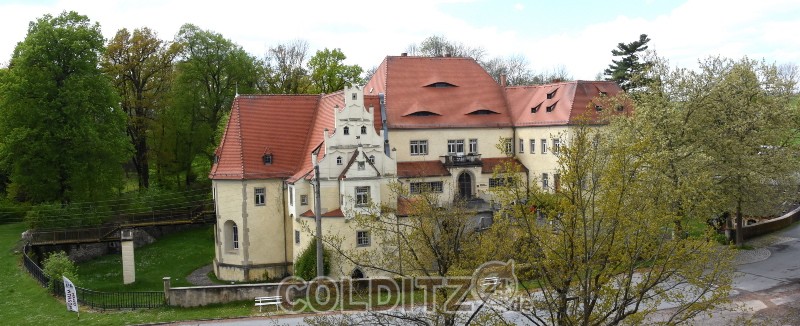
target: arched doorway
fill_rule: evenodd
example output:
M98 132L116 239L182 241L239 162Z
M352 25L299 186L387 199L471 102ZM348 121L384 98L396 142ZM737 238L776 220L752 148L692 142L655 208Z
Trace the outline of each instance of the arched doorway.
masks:
M361 279L365 278L363 272L359 269L361 268L355 268L351 274L351 279Z
M468 199L472 197L472 178L470 174L466 172L462 172L458 178L458 193L459 197L464 199Z

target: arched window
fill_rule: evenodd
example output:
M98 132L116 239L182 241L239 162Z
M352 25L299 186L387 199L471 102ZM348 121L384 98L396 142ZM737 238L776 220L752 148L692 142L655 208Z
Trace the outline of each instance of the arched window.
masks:
M337 166L338 165L342 165L343 163L342 157L340 156L339 155L336 159Z
M375 164L375 157L374 155L370 155L369 157L369 161L371 164Z
M361 134L364 135L367 133L367 127L365 126L361 126Z
M238 227L235 222L229 220L224 223L224 228L225 250L239 250L239 238Z
M345 135L349 135L349 127L345 126L343 129L343 134Z

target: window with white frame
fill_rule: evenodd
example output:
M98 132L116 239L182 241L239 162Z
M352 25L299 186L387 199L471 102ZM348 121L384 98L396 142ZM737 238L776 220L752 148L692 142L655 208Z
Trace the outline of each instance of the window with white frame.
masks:
M301 195L300 197L301 205L308 205L308 195Z
M556 139L553 139L552 151L554 155L558 155L560 151L560 139Z
M343 164L343 160L341 156L338 156L336 159L336 163L337 165L341 165Z
M295 243L298 244L299 244L301 239L300 238L301 235L299 230L295 230L294 232L295 238Z
M361 129L361 134L363 135L367 134L367 128L366 126L362 126Z
M366 206L369 204L370 198L370 187L368 186L364 186L360 187L356 187L355 190L355 195L356 203L355 201L356 206Z
M374 155L370 155L369 158L368 157L370 163L374 165L375 163L375 157Z
M343 128L343 134L345 135L349 135L349 128L350 127L346 126L344 127Z
M542 178L541 183L542 181L542 187L543 189L547 189L549 186L549 177L547 173L542 173Z
M458 140L448 140L447 151L448 149L448 154L452 155L459 154L463 154L464 152L464 142L463 138Z
M238 227L235 222L229 220L224 223L224 228L225 250L231 251L239 249L239 240Z
M510 155L514 154L513 153L513 139L509 138L503 138L502 141L504 147L504 151L503 154Z
M363 247L370 246L371 242L370 235L369 231L357 231L356 238L358 247Z
M469 153L473 154L477 154L478 152L478 139L469 139Z
M513 184L513 178L511 177L499 177L497 178L490 178L489 181L489 187L491 188L504 186Z
M518 153L524 153L524 140L520 138L518 141L519 145Z
M547 139L541 139L540 144L541 142L541 154L547 154Z
M234 223L233 222L231 231L232 233L232 249L239 249L239 241L238 226Z
M535 154L535 139L530 139L530 143L529 145L531 154Z
M432 182L414 182L410 183L409 189L410 193L415 194L423 193L427 192L436 193L443 193L443 181L434 181Z
M255 199L254 197L255 205L258 206L263 206L265 205L266 193L266 189L262 187L258 188L255 188L254 191Z
M410 143L410 154L413 155L427 155L428 153L428 141L426 140L411 140Z

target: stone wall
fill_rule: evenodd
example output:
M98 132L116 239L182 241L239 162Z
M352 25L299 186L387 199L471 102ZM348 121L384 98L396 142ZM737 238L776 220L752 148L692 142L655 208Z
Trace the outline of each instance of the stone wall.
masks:
M742 227L743 237L746 240L762 235L771 233L787 227L800 220L800 207L795 208L795 209L780 217L748 225Z

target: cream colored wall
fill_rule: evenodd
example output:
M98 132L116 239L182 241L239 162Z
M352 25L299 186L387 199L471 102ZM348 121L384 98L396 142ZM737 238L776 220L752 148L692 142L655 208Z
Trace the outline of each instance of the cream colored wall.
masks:
M512 137L513 131L511 127L504 128L464 128L442 129L393 129L388 132L389 136L389 143L391 147L396 149L396 158L397 162L415 161L426 161L439 160L441 156L447 155L447 141L460 139L465 141L465 152L469 152L469 139L478 139L478 153L482 155L482 158L499 157L506 157L495 147L499 142L501 137L507 138ZM428 140L428 155L422 156L412 156L410 153L410 140Z
M552 151L553 139L559 138L562 149L569 140L569 126L537 126L535 127L520 127L516 129L517 135L515 141L515 154L519 161L529 169L529 178L531 185L535 184L540 188L542 184L541 179L543 173L547 173L549 180L549 186L553 188L553 175L558 173L558 157ZM547 139L548 150L546 154L542 154L541 149L541 139ZM531 155L530 144L530 139L534 139L536 144L535 152ZM519 153L519 139L523 139L524 143L524 153Z

